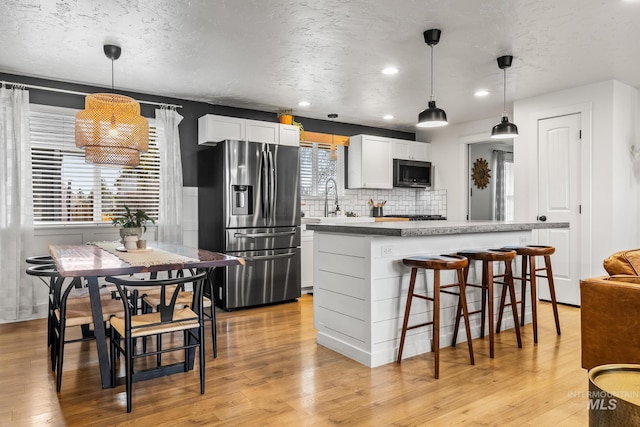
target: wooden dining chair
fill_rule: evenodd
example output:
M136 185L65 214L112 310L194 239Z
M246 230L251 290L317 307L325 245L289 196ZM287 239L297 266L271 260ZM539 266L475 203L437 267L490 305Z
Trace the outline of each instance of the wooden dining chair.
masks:
M119 277L106 277L107 282L115 284L124 306L123 316L115 316L110 319L111 328L110 339L112 384L116 384L118 368L118 356L123 354L125 366L125 382L127 405L127 413L132 411L132 386L133 382L181 371L186 372L190 367L190 354L199 348L200 392L204 394L205 385L204 378L204 340L203 289L207 274L204 272L193 275L164 279L142 279ZM159 303L155 312L137 314L132 309L128 293L133 287L139 291L143 288L160 290ZM154 356L159 360L158 355L177 351L184 351L184 362L178 364L157 366L139 370L133 365L136 360ZM133 344L136 338L168 335L174 332L182 332L182 341L173 339L167 339L169 346L158 345L154 348L141 349ZM192 283L192 299L190 307L184 307L177 303L187 283Z
M78 277L65 285L64 280L60 275L53 264L39 264L27 268L27 274L45 279L51 284L50 297L51 313L50 318L51 326L51 368L56 374L56 391L60 392L61 388L65 348L66 344L94 339L93 334L87 332L93 323L92 310L88 290L81 287L81 281ZM100 293L103 316L103 321L108 321L111 316L123 312L122 304L115 299L111 291L106 288L102 288ZM67 328L81 327L83 332L80 338L67 339Z
M211 324L211 335L212 341L213 357L217 359L217 342L215 309L215 305L211 299L205 295L203 290L203 302L204 316L210 320ZM159 292L148 292L141 295L142 312L149 312L157 309L159 302ZM186 291L180 294L177 302L177 306L189 307L192 300L192 292ZM186 269L176 271L176 277L182 277L186 274L193 275L197 273L192 269ZM213 296L213 288L210 275L208 276L204 286L209 288L210 295ZM169 277L172 277L172 272L169 272Z
M28 275L38 277L47 287L49 296L48 299L48 311L47 346L50 347L53 341L53 295L55 288L55 282L61 277L56 274L48 274L47 271L56 269L54 262L51 256L47 255L40 255L38 256L31 256L26 258L25 262L35 268L27 268L26 272ZM47 266L45 267L34 267L36 266ZM41 273L42 269L46 273Z

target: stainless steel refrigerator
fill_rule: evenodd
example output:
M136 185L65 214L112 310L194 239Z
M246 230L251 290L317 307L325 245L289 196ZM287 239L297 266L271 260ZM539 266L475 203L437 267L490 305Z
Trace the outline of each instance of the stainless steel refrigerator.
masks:
M229 267L217 270L214 285L214 294L217 304L227 310L294 300L301 296L300 255L300 214L299 155L297 147L238 141L224 141L198 153L198 183L199 247L245 258L245 265Z

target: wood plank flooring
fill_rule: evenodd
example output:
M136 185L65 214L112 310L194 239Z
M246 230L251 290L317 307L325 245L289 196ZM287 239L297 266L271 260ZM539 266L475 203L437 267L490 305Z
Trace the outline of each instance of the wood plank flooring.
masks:
M343 425L370 426L460 425L505 426L583 426L588 424L587 373L580 366L580 339L579 308L562 306L560 311L563 336L556 336L550 304L540 303L539 344L533 345L531 324L523 329L523 348L518 350L511 330L496 335L496 358L488 358L488 340L474 340L476 366L469 366L466 345L441 350L440 380L433 379L433 356L431 352L372 370L315 343L312 296L305 295L296 303L232 312L218 311L219 355L214 361L209 341L206 348L206 393L200 396L197 370L134 384L133 412L127 415L124 387L101 390L94 341L67 345L61 393L55 393L55 376L50 370L46 336L46 320L0 325L0 426L111 426L115 425L158 426L193 425L220 426L320 426Z

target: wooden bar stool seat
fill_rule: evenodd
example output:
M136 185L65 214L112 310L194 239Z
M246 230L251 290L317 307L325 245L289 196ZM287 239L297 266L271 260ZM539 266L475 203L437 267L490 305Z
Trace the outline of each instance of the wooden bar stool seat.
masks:
M403 264L412 268L400 343L398 352L397 363L401 363L406 334L408 330L425 326L432 325L433 346L435 367L435 379L439 378L440 316L440 291L454 287L458 288L459 297L462 305L470 360L470 364L474 366L474 360L466 300L464 271L468 264L468 260L462 256L452 255L440 255L438 256L416 256L403 259ZM414 297L433 302L433 312L432 321L408 326L412 301ZM434 278L434 288L433 297L415 293L415 286L418 269L433 270ZM440 270L457 270L457 282L443 285L440 282Z
M493 327L494 317L494 284L499 284L503 285L503 292L509 291L511 301L515 301L515 289L511 264L516 255L515 251L495 249L488 250L467 250L458 252L458 255L464 256L470 261L482 261L482 280L480 284L470 283L466 283L467 287L482 288L482 294L481 309L469 312L469 315L481 313L481 337L484 338L485 322L487 312L486 307L488 304L490 352L490 357L494 359L494 331ZM520 325L518 321L517 309L513 307L513 313L517 343L520 349L522 345L520 330ZM461 312L464 308L459 304L456 317L456 323L454 330L453 343L457 338L457 329L459 324ZM505 274L494 274L494 262L503 262L505 267ZM469 266L465 270L465 283L468 276Z
M500 322L503 310L506 305L517 305L519 302L521 309L521 325L524 326L525 301L527 282L531 284L530 290L532 305L532 321L533 327L534 343L538 343L537 325L538 327L537 308L537 279L538 277L547 279L553 310L557 335L561 334L555 289L552 270L551 257L555 252L555 247L538 245L529 245L525 246L510 246L501 249L515 251L521 258L521 277L516 276L513 278L521 281L521 300L506 304L504 293L502 296L500 306L500 313L498 323L498 331L500 327ZM544 257L545 266L541 267L536 267L536 257ZM544 273L537 273L544 271Z

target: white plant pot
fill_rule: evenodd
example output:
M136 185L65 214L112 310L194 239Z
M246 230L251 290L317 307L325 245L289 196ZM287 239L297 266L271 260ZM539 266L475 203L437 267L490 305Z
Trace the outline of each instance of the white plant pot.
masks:
M136 241L140 239L143 233L143 229L140 227L122 227L119 231L121 239L121 243L125 243L125 236L136 236Z

